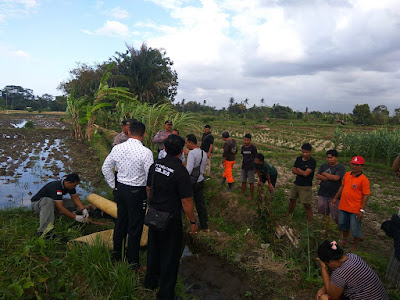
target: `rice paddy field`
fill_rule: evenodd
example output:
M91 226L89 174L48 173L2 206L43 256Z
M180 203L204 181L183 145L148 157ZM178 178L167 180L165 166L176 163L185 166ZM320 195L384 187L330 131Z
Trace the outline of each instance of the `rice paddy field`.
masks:
M400 299L396 285L385 278L385 272L393 251L393 240L387 237L379 226L400 208L400 180L391 169L391 162L400 152L399 131L394 127L359 127L351 125L322 124L283 120L259 122L252 120L217 120L213 117L201 116L203 122L210 124L215 139L211 179L206 181L205 195L209 218L210 233L201 232L195 236L186 236L176 294L187 299L313 299L322 282L318 265L315 261L317 247L324 239L338 240L339 233L334 223L326 221L316 213L318 180L314 179L312 205L315 221L311 224L307 224L304 209L298 204L292 216L286 216L289 189L294 179L291 169L303 143L309 142L313 147L312 156L317 160L317 167L326 162L325 150L338 148L340 161L349 172L349 161L353 155L363 155L366 160L364 172L371 182L371 192L362 226L363 238L357 252L378 274L392 299ZM55 241L44 241L34 236L38 220L26 207L29 201L13 191L6 191L0 211L0 298L9 299L154 299L156 294L143 288L143 275L132 273L126 264L113 264L109 251L101 245L68 247ZM4 143L0 147L0 154L4 163L1 167L0 182L3 187L11 188L15 184L21 184L26 172L29 177L24 194L34 193L38 187L30 184L53 178L68 170L81 172L90 185L85 187L88 191L110 196L111 192L105 185L100 170L102 162L109 151L110 136L97 129L91 143L71 141L65 128L55 134L53 129L12 129L11 124L20 124L22 116L12 118L0 118ZM276 191L273 198L264 190L256 190L256 200L250 201L248 189L241 196L239 179L242 158L239 150L234 167L234 189L231 193L221 183L223 169L221 163L223 141L220 134L227 130L241 147L244 134L251 133L253 142L269 163L276 167L279 174ZM60 218L55 229L56 233L72 238L100 230L94 225L78 225ZM14 158L19 147L10 145L16 136L27 145L21 148L25 159ZM34 146L49 140L54 142L61 137L57 151ZM192 133L201 138L203 124L199 124L188 131L181 130L181 136ZM33 172L15 164L31 162L43 167ZM30 156L30 152L50 151L43 160L40 155ZM63 168L46 157L54 155L63 163ZM145 248L140 259L145 263ZM56 122L61 118L52 116ZM75 154L67 149L76 149Z

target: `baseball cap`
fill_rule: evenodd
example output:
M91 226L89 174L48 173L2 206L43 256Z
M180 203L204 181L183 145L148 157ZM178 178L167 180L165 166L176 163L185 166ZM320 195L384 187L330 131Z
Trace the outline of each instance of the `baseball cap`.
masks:
M350 162L352 164L354 164L363 165L365 162L364 158L361 156L354 156Z

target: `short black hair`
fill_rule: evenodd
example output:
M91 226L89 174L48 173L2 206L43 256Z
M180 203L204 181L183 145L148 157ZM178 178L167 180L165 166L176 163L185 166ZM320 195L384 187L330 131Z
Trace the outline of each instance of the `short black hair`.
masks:
M197 139L195 135L193 134L188 134L186 137L186 139L190 142L191 142L196 145L197 143Z
M134 121L135 122L131 122L130 127L130 132L132 136L136 136L140 137L144 135L146 127L145 126L142 122Z
M179 136L179 130L177 129L172 129L171 133L172 131L176 131L178 134Z
M338 157L339 155L337 150L335 149L331 149L327 151L326 152L326 156L330 154L331 155L335 157Z
M205 128L209 128L210 129L211 128L210 125L209 126L208 124L203 127Z
M166 140L165 140L164 144L167 155L172 156L176 156L181 153L182 150L185 144L185 142L183 138L177 135L171 134L170 134Z
M333 242L331 242L327 240L326 240L319 246L318 251L318 256L322 262L328 262L332 260L339 260L343 255L343 251L336 243L333 247ZM335 248L337 249L332 249Z
M310 143L304 143L301 148L303 150L311 151L312 149L312 147Z
M264 162L264 155L260 153L257 153L255 157L256 158L263 162Z
M252 138L251 134L247 133L249 134L245 134L244 137L245 138L247 138L251 140Z
M228 132L226 131L222 133L222 137L225 138L229 138L230 136Z
M65 181L72 182L72 183L79 182L80 182L80 179L78 174L76 173L70 173L72 174L68 174L65 179Z

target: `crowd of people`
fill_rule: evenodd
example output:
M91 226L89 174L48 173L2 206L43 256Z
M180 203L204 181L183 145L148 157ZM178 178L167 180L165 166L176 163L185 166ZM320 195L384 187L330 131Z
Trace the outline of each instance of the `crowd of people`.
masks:
M145 272L145 287L151 289L159 288L156 299L175 299L174 291L178 273L182 242L182 212L190 224L190 234L196 234L199 230L209 232L207 207L204 197L205 182L211 176L211 161L215 147L210 125L205 125L203 137L199 141L194 134L189 134L183 139L170 120L165 121L164 128L153 137L152 142L157 145L158 155L155 161L151 150L144 146L142 142L146 135L146 128L144 124L135 120L123 120L122 131L115 137L112 150L103 163L102 170L106 182L113 190L118 213L113 234L113 259L117 261L126 260L136 272ZM338 161L339 153L333 149L326 152L327 162L321 165L316 174L319 184L317 212L327 220L331 219L338 225L341 235L338 241L324 241L318 252L318 260L321 266L324 286L317 294L317 299L376 299L387 299L387 294L376 275L361 258L351 252L357 251L361 235L361 222L364 216L370 190L369 179L362 173L365 161L362 156L354 156L350 162L351 171L345 172L345 166ZM54 236L48 226L54 223L55 213L60 213L79 222L85 222L89 215L87 207L81 201L75 190L80 181L79 176L73 172L64 179L48 183L32 198L32 209L40 215L40 225L36 234L50 238ZM273 195L278 176L277 168L268 163L252 142L252 134L245 134L240 151L242 158L240 177L241 194L245 195L248 181L249 187L249 199L254 200L256 179L258 188L265 187ZM296 158L291 171L295 178L289 193L288 215L293 214L298 199L303 204L308 222L313 222L312 196L312 185L317 164L312 155L312 146L305 142L300 156ZM221 135L224 142L221 161L223 169L221 185L227 185L227 191L232 191L234 187L233 167L238 153L238 142L225 131ZM147 266L140 266L139 251L143 224L149 225L147 257ZM350 252L345 254L341 247L348 247L350 230L354 239ZM72 196L69 204L62 196L68 193ZM197 223L195 209L199 219ZM126 238L128 242L125 251Z

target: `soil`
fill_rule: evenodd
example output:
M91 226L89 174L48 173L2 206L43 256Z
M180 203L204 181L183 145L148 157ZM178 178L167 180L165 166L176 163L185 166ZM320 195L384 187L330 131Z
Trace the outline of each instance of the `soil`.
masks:
M15 206L21 205L26 206L30 204L30 198L45 184L50 181L59 179L72 172L77 172L81 178L81 184L76 188L82 199L93 191L95 187L99 185L102 178L99 173L99 163L93 150L86 144L70 138L70 130L68 124L60 120L60 116L46 115L40 116L17 114L19 115L10 115L0 114L0 207ZM34 129L14 128L13 124L22 124L27 121L33 121Z

